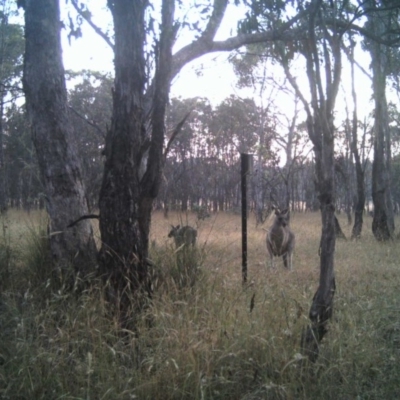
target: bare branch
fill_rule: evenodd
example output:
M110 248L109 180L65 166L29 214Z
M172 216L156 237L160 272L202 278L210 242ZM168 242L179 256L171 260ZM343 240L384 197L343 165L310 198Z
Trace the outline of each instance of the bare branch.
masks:
M68 107L73 113L86 122L86 123L95 128L95 129L103 139L104 139L106 135L98 125L92 122L88 119L82 115L76 110L73 107L69 106Z
M92 214L88 214L90 215L86 215L82 216L76 220L70 223L67 227L68 228L70 228L74 226L78 223L83 220L90 219L100 219L100 215Z
M354 56L351 53L349 49L349 48L344 45L340 46L351 63L355 63L353 64L356 65L360 71L372 81L372 76L367 72L369 71L365 70L363 66L355 60Z
M91 19L90 13L84 12L84 10L79 7L76 0L71 0L71 3L77 12L91 27L110 47L110 48L114 50L114 45L111 41L109 37L96 25L95 25Z
M167 144L164 154L164 158L166 158L174 140L181 130L183 125L186 121L187 119L190 115L192 111L191 109L176 126L173 131L171 136Z
M216 33L217 28L216 24L220 15L218 12L213 13L210 19L208 26L213 25L213 29L209 28L208 34L200 36L198 40L184 47L173 56L173 65L171 78L175 77L186 64L206 54L219 51L224 52L233 50L245 45L279 40L288 41L297 39L304 34L304 28L290 29L296 22L306 14L305 10L304 12L299 12L295 17L282 24L279 28L260 33L242 34L232 37L224 41L214 41L209 38L212 32ZM216 0L215 3L222 3L227 0ZM213 22L211 20L214 16Z

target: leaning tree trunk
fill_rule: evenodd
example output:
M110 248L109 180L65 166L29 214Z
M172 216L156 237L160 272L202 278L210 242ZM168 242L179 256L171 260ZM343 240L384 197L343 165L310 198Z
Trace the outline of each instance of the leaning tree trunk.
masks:
M30 120L33 142L36 150L41 177L44 185L47 203L47 210L50 218L49 227L50 248L55 265L59 272L66 273L72 264L76 273L85 274L91 271L96 257L96 249L91 225L89 221L84 221L70 229L66 229L69 223L88 213L88 208L79 160L77 153L73 129L67 106L67 93L65 83L60 36L60 13L58 0L26 0L24 4L25 12L25 33L26 43L24 63L24 76L23 80L27 111Z

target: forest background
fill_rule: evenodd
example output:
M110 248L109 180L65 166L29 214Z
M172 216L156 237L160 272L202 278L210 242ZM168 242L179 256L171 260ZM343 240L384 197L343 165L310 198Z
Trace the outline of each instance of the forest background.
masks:
M337 245L338 281L347 295L337 300L341 311L356 297L363 312L374 304L379 283L386 293L377 309L393 310L397 302L390 280L395 278L396 213L400 210L397 91L398 79L399 7L396 2L234 1L229 7L239 6L238 31L221 38L216 33L228 11L226 0L190 4L166 0L161 3L108 1L114 22L96 25L89 3L71 1L63 5L63 31L73 43L86 23L96 30L114 54L115 74L96 70L64 71L58 41L60 30L57 0L41 0L40 6L29 0L17 2L25 11L25 26L19 24L15 3L3 1L2 38L0 204L3 213L4 259L1 303L6 342L12 348L24 337L33 337L32 360L46 353L44 380L24 379L37 372L25 345L14 359L4 347L2 392L8 396L56 393L89 397L90 392L107 396L139 393L149 399L155 393L181 397L224 396L242 390L240 397L265 395L280 398L320 396L332 369L342 370L333 381L341 383L353 374L362 382L359 386L342 385L343 395L379 396L396 394L396 366L396 325L362 320L364 315L345 314L349 326L338 330L340 355L351 345L347 360L327 356L322 341L331 320L336 287L335 260L336 238L352 238L354 244ZM234 313L252 313L256 306L277 303L276 293L266 298L262 277L246 282L240 292L230 290L239 280L224 281L229 255L221 252L221 243L212 239L212 233L237 233L237 217L241 200L239 153L254 154L249 186L249 207L255 253L252 268L265 262L258 252L265 235L262 225L275 207L291 209L299 241L298 273L284 275L264 270L275 293L284 283L298 293L281 290L282 307L277 310L277 331L261 334L273 313L270 309L259 325L253 349L242 358L238 340L234 352L227 351L236 332L230 331L233 313L220 314L222 304L215 300L211 319L204 319L208 304L199 305L199 299L222 293L222 302L235 303L235 297L244 299ZM203 97L170 97L175 79L184 81L185 68L196 58L219 50L228 53L240 90L217 101ZM75 329L76 318L67 336L107 331L112 337L111 352L122 356L111 363L134 373L135 382L107 381L108 389L101 384L109 356L96 352L86 338L68 351L73 340L66 340L61 359L51 344L55 337L62 342L72 309L53 317L60 304L83 307L85 317L100 318L102 327ZM180 303L188 313L184 321L199 321L192 334L201 341L188 343L189 357L178 362L177 350L187 329L183 324L170 347L166 344L175 335L159 317ZM170 248L164 237L169 221L193 224L207 238L191 251ZM9 232L20 219L14 209L46 217L32 246L21 239L25 251L16 252L16 236ZM376 354L374 338L385 348L385 359L374 358L372 365L350 359L357 354L358 337L346 338L347 328L370 325L372 342L362 344L368 354ZM356 291L350 289L351 274L343 272L344 261L360 272L359 258L365 262L369 274L377 262L383 276ZM312 298L309 282L318 280L308 267L319 263L319 284L307 320L304 302ZM293 340L281 342L282 359L274 352L253 361L261 346L263 355L274 348L273 337L301 338L301 347ZM62 370L71 355L73 388L49 365L54 362ZM221 357L204 358L204 344L209 351L214 345L225 346ZM362 378L373 376L379 381L375 393ZM171 383L167 394L152 378ZM321 372L321 386L313 387L314 372ZM243 324L239 336L244 339L252 335ZM222 247L234 248L238 235ZM376 257L361 247L364 239ZM90 307L94 298L99 299L100 309ZM87 379L83 385L79 375L83 367ZM101 348L109 343L96 334ZM231 363L231 355L240 359L239 364ZM351 371L345 365L362 365ZM221 322L216 332L212 320ZM32 323L25 331L22 321ZM167 368L173 363L177 375ZM315 253L304 251L311 245Z

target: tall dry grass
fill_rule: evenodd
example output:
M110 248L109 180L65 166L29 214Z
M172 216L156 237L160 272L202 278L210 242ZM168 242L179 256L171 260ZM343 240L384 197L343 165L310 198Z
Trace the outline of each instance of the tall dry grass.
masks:
M193 215L170 214L169 219L156 212L153 217L150 255L154 263L155 292L149 307L140 317L136 332L120 332L116 317L109 315L100 286L95 284L80 296L49 288L45 272L48 262L40 228L44 216L9 213L0 244L0 270L7 278L1 286L0 317L0 398L9 399L340 399L400 399L400 270L398 243L379 244L372 238L370 218L366 217L362 239L358 241L337 241L335 262L337 285L334 315L328 335L323 340L318 361L313 365L303 359L299 345L301 332L308 321L308 312L318 281L320 218L318 214L294 214L291 226L296 235L296 247L292 272L285 270L281 259L273 271L269 267L265 243L267 224L257 227L250 216L248 238L248 285L243 287L241 281L241 221L238 215L220 213L198 223ZM198 250L182 261L200 268L195 284L184 285L178 278L181 265L172 240L167 238L170 224L195 225L198 231ZM349 237L350 229L339 216L344 231Z

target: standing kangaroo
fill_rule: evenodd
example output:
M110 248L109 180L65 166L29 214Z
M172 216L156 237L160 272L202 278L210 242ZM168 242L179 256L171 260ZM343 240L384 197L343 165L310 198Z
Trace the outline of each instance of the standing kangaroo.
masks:
M178 224L175 228L172 224L172 228L168 235L169 238L173 237L177 248L181 247L182 245L186 247L190 245L194 246L196 244L197 234L197 230L189 226L184 226L180 227Z
M268 231L266 241L267 248L271 261L271 267L274 268L274 256L283 256L284 266L290 270L292 269L292 257L295 245L295 234L290 230L289 226L290 212L286 209L282 211L276 208L275 215L275 219L273 224Z

